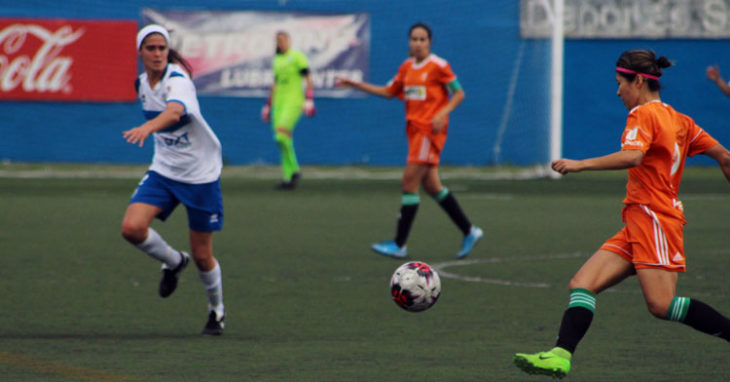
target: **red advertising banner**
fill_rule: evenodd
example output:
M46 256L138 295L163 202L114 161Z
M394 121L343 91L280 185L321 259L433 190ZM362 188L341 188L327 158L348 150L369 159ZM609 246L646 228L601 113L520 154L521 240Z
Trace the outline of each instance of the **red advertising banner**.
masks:
M45 19L22 19L0 18L0 100L89 101L136 101L134 82L137 75L135 36L138 27L136 21Z

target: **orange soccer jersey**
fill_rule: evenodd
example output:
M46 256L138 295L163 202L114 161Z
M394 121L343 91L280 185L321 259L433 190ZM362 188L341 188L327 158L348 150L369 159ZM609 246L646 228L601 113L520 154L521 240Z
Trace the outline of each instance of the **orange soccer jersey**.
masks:
M404 61L393 80L387 85L387 92L404 100L406 107L407 133L409 141L408 163L421 163L437 165L440 159L440 155L446 140L448 128L448 115L446 127L438 134L432 134L432 121L437 112L449 103L447 84L457 79L447 61L431 53L431 55L418 64L413 57Z
M719 143L688 117L676 111L670 106L659 101L653 101L637 107L630 111L622 139L622 150L641 150L645 154L641 164L628 170L627 192L624 202L623 216L626 226L604 244L601 248L618 254L634 264L635 268L660 268L673 271L685 271L685 262L683 248L683 226L685 222L682 202L677 198L686 158L705 151Z
M433 54L432 54L421 62L417 64L414 58L409 58L403 62L396 75L387 87L388 92L403 99L406 105L406 119L408 123L423 129L431 130L431 122L436 113L449 102L449 94L446 85L457 78L447 61Z
M679 189L686 158L701 153L719 143L697 125L690 117L676 111L670 106L659 101L654 101L637 107L630 111L622 139L622 150L640 150L646 153L641 164L628 170L627 194L624 200L625 205L635 204L646 205L653 211L680 219L684 222L683 207L677 196Z

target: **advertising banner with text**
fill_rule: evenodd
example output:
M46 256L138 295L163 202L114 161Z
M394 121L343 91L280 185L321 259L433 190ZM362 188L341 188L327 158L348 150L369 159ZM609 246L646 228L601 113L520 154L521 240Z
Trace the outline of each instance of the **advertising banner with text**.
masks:
M24 19L0 18L0 100L88 101L106 102L111 101L135 101L134 81L137 75L137 55L134 44L137 27L137 21L46 19Z
M654 39L677 38L713 39L730 37L730 0L564 0L564 34L566 38L581 39L604 38L619 38L628 39L643 38ZM551 0L520 0L520 26L522 38L546 38L551 36L552 20Z
M368 14L320 14L289 12L225 11L182 11L143 9L144 24L153 23L163 25L171 31L171 45L191 64L198 93L202 95L245 97L266 97L273 80L271 64L276 50L275 37L277 31L285 31L290 35L292 48L302 51L308 58L316 96L321 97L346 97L357 96L354 91L335 88L335 76L341 76L361 80L369 80L370 19Z

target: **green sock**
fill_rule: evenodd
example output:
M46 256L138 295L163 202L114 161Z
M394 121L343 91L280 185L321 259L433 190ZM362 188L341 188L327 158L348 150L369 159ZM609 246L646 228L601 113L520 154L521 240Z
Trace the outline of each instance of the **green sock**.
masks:
M672 300L669 308L667 314L666 319L670 321L675 321L682 322L684 321L688 311L690 303L690 299L686 297L677 297L675 296Z
M281 163L283 179L287 181L291 180L292 174L299 172L299 166L293 144L293 139L289 136L285 134L276 134L275 139L280 148L281 156Z

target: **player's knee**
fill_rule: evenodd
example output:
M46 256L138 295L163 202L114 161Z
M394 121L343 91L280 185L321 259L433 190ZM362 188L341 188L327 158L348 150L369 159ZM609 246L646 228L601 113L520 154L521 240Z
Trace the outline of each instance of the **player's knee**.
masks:
M402 178L401 184L403 193L404 192L417 193L419 189L420 183L420 179L416 176L412 174L404 174Z
M134 244L138 244L143 242L146 238L147 234L147 227L137 224L130 222L124 221L121 228L121 233L124 238L128 241Z
M435 198L437 198L439 194L443 187L439 187L430 182L429 182L425 180L421 182L424 189L428 194Z
M211 270L216 266L217 262L215 258L211 255L210 256L206 256L194 255L193 258L197 268L203 272L207 272Z
M593 291L593 288L589 285L579 278L575 276L573 276L570 281L569 284L569 290L579 289L584 289L588 290Z
M276 133L274 137L275 142L282 148L288 145L291 139L288 135L281 133Z
M647 308L651 314L657 318L666 319L669 308L671 301L668 303L663 301L655 300L646 300Z

